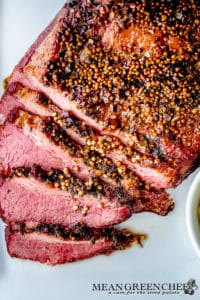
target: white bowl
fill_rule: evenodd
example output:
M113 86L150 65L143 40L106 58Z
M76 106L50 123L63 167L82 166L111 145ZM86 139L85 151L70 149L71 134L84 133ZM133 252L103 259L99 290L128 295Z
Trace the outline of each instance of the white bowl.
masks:
M200 216L198 216L198 211L200 204L200 172L198 172L189 190L187 198L186 207L186 220L188 232L193 246L200 258Z

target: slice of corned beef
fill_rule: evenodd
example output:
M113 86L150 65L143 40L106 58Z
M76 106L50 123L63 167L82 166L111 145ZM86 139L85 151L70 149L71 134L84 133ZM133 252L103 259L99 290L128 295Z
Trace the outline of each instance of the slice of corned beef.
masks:
M97 228L115 224L121 222L129 217L134 213L145 211L150 211L162 215L166 214L173 209L174 205L173 201L165 194L161 197L160 193L141 190L141 197L132 198L121 188L114 188L104 185L102 181L97 178L92 181L83 181L71 174L69 170L62 171L53 169L48 172L35 165L31 168L19 168L11 169L5 174L7 178L1 177L0 212L1 217L6 223L15 222L34 222L38 223L57 224L64 226L70 226L78 222L82 222L88 226L92 226Z
M74 165L68 158L67 152L63 157L60 152L48 147L42 147L42 145L38 145L37 140L35 143L29 136L25 135L22 129L16 126L11 123L7 123L0 127L0 171L6 170L10 168L20 167L23 166L28 167L34 164L40 164L44 169L48 170L51 168L58 168L63 169L67 166L71 165L71 167L76 173L76 168L77 164ZM84 167L83 171L80 164L79 167L79 173L80 177L88 178L88 171L86 171Z
M54 225L37 224L34 228L33 224L11 224L6 227L5 232L8 252L10 256L25 259L36 261L50 265L62 264L88 258L103 253L107 255L116 250L122 250L128 248L133 244L137 244L141 245L146 235L135 234L125 229L118 229L111 227L98 230L81 224L77 224L70 228L66 228Z
M139 199L133 203L132 199L127 199L127 204L124 196L123 203L120 203L120 198L114 190L101 186L101 190L93 184L85 186L87 182L82 182L73 176L73 178L65 177L62 172L48 172L48 174L42 173L40 179L27 174L30 170L23 170L20 168L15 171L19 175L1 180L0 207L0 213L1 217L6 223L15 222L29 222L33 221L38 223L57 224L64 226L70 226L80 222L93 227L103 227L119 223L130 217L133 211L140 211L144 209L144 206ZM58 178L62 176L63 180Z

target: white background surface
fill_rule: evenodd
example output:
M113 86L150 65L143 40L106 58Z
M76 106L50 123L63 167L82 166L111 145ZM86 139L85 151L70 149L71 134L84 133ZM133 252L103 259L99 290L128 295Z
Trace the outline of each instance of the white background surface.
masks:
M176 204L175 210L166 217L162 217L148 213L136 214L125 224L129 227L148 234L148 239L145 243L144 248L134 247L122 252L117 252L108 257L100 256L84 261L56 267L50 267L36 263L12 259L7 254L4 239L3 224L0 222L0 300L34 300L39 299L58 300L79 299L83 300L94 299L164 299L200 299L200 260L191 245L186 228L185 215L185 205L187 193L195 174L193 174L180 186L175 190L171 191ZM64 0L0 0L0 40L1 44L0 61L0 77L1 81L11 72L14 66L44 27L48 24L65 2ZM177 283L182 282L186 283L190 278L194 278L199 287L193 296L183 295L154 296L148 295L109 295L105 292L93 292L92 283L143 283L147 282L154 283L162 283L166 282Z

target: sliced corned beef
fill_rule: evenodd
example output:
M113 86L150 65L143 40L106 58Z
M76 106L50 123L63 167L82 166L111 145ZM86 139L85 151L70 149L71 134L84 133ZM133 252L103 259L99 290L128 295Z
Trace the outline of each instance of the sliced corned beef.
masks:
M3 180L1 184L0 205L1 218L7 223L14 222L37 222L51 224L58 224L64 226L71 226L78 222L82 222L89 226L98 227L102 227L119 223L131 216L133 208L137 211L143 210L143 205L140 200L134 202L129 199L129 203L125 203L125 195L121 205L117 194L112 189L108 190L98 190L94 185L88 186L84 185L80 180L76 179L70 180L69 176L59 181L58 173L52 171L52 175L46 176L46 182L34 177L31 175L25 177L18 168L18 177L14 176Z
M162 215L164 215L174 207L173 201L163 194L163 198L159 193L141 190L141 197L134 199L124 192L122 188L116 188L114 189L103 184L101 180L97 178L92 181L83 181L76 177L67 170L63 171L53 169L48 172L35 165L31 168L22 168L10 169L7 174L7 178L2 178L1 181L0 207L1 217L6 223L15 222L38 222L50 224L58 224L64 226L70 226L78 222L82 222L86 225L96 227L96 228L116 224L128 218L131 214L146 211L150 211Z
M1 143L2 145L1 151L4 151L1 155L2 159L1 165L1 169L9 167L25 166L39 163L43 168L48 169L48 163L43 157L48 156L51 161L50 165L55 168L62 168L67 166L73 170L79 176L86 178L89 176L95 176L96 172L101 175L105 182L110 182L117 179L133 198L139 197L140 192L145 186L136 176L117 160L118 157L114 150L105 154L113 160L102 158L101 153L102 148L109 147L109 137L94 134L94 130L90 128L69 113L62 113L56 106L49 103L50 100L43 95L22 87L19 83L11 88L14 95L10 94L11 90L4 96L0 107L0 111L4 117L4 123L6 118L22 127L22 129L15 127L12 128L12 124L7 124L2 127ZM46 121L46 130L48 134L52 135L53 123L58 124L57 128L62 127L66 132L65 136L67 140L60 140L68 148L64 148L65 152L59 147L50 142L41 130L42 125L35 126L43 122L37 117L26 112L20 111L19 120L16 116L18 109L28 109L34 112L36 110L44 117L49 117ZM155 191L157 200L160 191L160 202L167 198L166 193L162 190ZM24 152L18 143L19 139L23 142ZM13 155L17 155L15 149L18 149L18 159L14 161ZM73 155L69 154L70 144L72 145ZM91 159L98 159L98 168L96 162ZM83 164L82 159L89 165L87 166ZM148 199L147 195L146 200L151 200L153 196ZM92 170L92 167L96 167L97 170ZM30 148L34 149L30 154ZM89 157L85 161L85 155ZM25 134L23 138L22 130ZM95 144L96 151L93 150ZM26 146L30 145L29 150ZM7 150L9 155L5 154ZM37 152L35 156L33 152ZM12 146L11 149L6 149ZM14 136L18 137L17 140ZM54 117L50 117L53 114Z
M77 1L71 7L71 2L67 3L55 20L44 32L29 50L15 69L9 82L20 82L32 89L43 92L64 111L70 111L89 125L103 132L108 132L112 135L119 137L124 144L131 146L137 134L144 135L145 140L152 142L157 146L151 154L155 163L149 169L141 160L134 170L143 179L155 185L160 175L162 187L176 186L195 168L199 165L199 149L200 145L198 96L199 92L198 43L199 43L198 22L189 23L189 19L198 19L199 3L191 7L189 2L183 1L178 5L169 10L171 3L163 2L159 9L163 12L170 11L170 17L174 17L176 25L174 31L168 26L167 19L163 21L161 30L159 17L154 19L153 7L141 2L140 9L136 9L134 3L125 2L121 3L105 1L99 1L95 4L89 1ZM180 24L176 16L183 6L185 13L184 22ZM174 172L165 172L166 168L162 167L162 159ZM147 22L143 23L143 15L147 16ZM129 22L124 21L125 16Z
M6 230L8 252L13 256L54 264L68 262L127 247L132 241L140 242L142 236L132 234L128 231L102 227L121 222L134 212L151 211L164 215L174 207L173 202L162 188L177 186L200 163L199 74L199 23L190 21L198 19L200 7L198 3L165 1L161 3L156 0L138 3L131 1L68 1L52 22L31 47L16 67L7 82L7 87L0 106L0 210L2 218L9 224ZM180 10L184 13L183 19L178 17ZM155 6L158 6L159 13L155 14Z
M107 255L116 250L121 250L130 247L133 243L141 245L142 241L146 238L144 235L135 234L125 229L106 228L98 230L81 224L77 224L70 228L65 228L54 225L50 226L43 224L38 224L35 228L29 225L23 224L10 224L5 230L8 253L11 255L9 256L36 261L50 265L56 265L88 258L103 253Z

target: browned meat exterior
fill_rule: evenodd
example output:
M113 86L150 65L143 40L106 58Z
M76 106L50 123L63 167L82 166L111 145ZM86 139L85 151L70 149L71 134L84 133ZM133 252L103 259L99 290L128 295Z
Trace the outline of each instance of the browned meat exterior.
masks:
M131 212L148 211L152 211L159 214L164 215L174 207L173 202L164 190L155 190L142 182L130 171L123 168L123 165L114 163L108 159L103 158L99 153L85 146L80 147L80 138L78 144L69 136L64 132L64 136L62 137L63 130L61 130L60 125L51 118L43 119L22 111L17 110L21 105L25 106L25 100L20 102L10 95L4 97L0 109L5 123L5 118L10 119L10 123L6 123L1 127L0 144L0 151L1 157L0 170L5 173L10 169L22 166L26 168L36 164L40 165L44 170L69 168L70 171L91 184L95 180L97 187L102 188L104 182L109 184L115 192L111 194L108 198L121 203L131 203ZM34 110L37 106L39 112L43 109L33 101L33 93L28 93L25 98L30 102L29 108ZM44 128L51 136L56 144L52 143L44 133ZM123 217L115 219L114 223L123 219ZM127 213L124 216L125 219L131 213ZM98 184L99 178L104 181ZM9 113L7 107L10 107L11 111ZM53 127L54 122L58 127ZM41 216L41 221L46 217ZM17 126L23 127L23 131ZM66 118L67 123L70 118ZM48 110L46 107L46 116ZM16 202L16 199L10 202ZM31 204L30 209L33 209ZM113 220L113 215L110 221Z
M29 89L27 87L23 87L19 84L11 84L3 98L2 105L0 109L2 117L2 124L10 115L10 111L16 111L17 107L30 111L44 117L52 117L49 119L59 124L59 125L66 133L69 136L83 146L85 150L81 149L74 148L76 153L80 155L80 150L81 150L81 159L85 159L85 155L88 156L88 152L95 154L97 162L99 156L96 152L100 152L101 156L106 156L106 163L110 160L114 162L121 171L128 173L128 175L123 174L123 178L128 177L130 182L131 172L125 167L127 166L134 171L140 169L140 173L155 164L151 156L146 157L147 149L154 151L157 145L150 144L143 136L139 135L137 137L137 143L134 144L137 151L132 147L128 147L122 144L120 140L116 137L106 135L85 124L85 122L77 118L70 112L64 112L47 97L43 94ZM158 162L156 168L150 172L154 172L154 181L150 183L157 188L162 188L165 184L167 179L170 182L176 175L175 170L164 161L162 163ZM162 175L159 170L163 169ZM114 169L112 173L117 173ZM132 186L132 182L128 187ZM89 164L93 163L91 160ZM63 154L62 156L67 156Z
M58 15L56 20L31 48L13 72L10 82L20 82L28 87L42 92L63 110L71 112L88 125L107 135L119 138L126 146L134 148L137 143L137 136L143 137L144 155L137 158L131 154L124 162L142 178L154 186L158 183L160 187L168 187L175 186L183 180L191 171L199 165L200 134L199 101L199 17L200 1L161 1L156 0L146 1L69 1ZM150 165L144 162L150 158L154 161ZM172 171L166 171L165 165Z
M49 265L56 265L88 258L103 253L107 255L116 250L121 250L130 247L133 243L141 245L146 236L143 235L135 234L125 229L108 228L99 230L85 226L81 224L77 224L70 228L66 228L54 225L52 227L45 224L37 224L36 226L33 224L10 224L6 229L6 236L7 248L10 256L24 259L28 259L42 263L45 263Z

